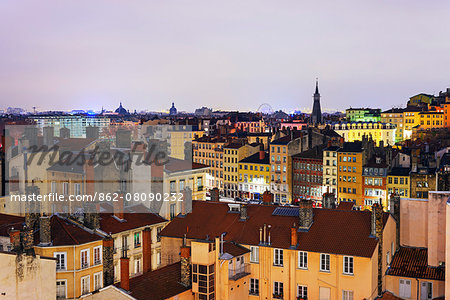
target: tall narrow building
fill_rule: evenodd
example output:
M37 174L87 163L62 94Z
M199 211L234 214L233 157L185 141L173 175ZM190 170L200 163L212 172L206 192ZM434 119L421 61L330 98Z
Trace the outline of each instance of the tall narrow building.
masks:
M314 101L313 104L313 109L311 115L311 123L314 124L318 124L322 123L322 117L320 103L320 94L318 88L318 81L316 78L316 87L315 92L313 96Z

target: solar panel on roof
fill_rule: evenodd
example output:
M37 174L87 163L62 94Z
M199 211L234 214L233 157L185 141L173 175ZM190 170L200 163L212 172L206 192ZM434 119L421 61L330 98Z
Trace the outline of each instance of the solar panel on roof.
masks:
M278 207L273 211L272 215L281 216L293 216L298 217L299 215L299 211L297 207Z

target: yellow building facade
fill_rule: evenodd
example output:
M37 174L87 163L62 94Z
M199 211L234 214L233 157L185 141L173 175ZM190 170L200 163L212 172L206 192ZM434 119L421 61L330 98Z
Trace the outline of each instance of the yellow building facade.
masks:
M422 112L418 113L420 127L418 128L421 130L428 130L436 128L440 128L445 127L444 118L444 113L442 112L433 111L430 111L426 112Z
M362 206L364 205L363 200L363 185L362 172L364 163L363 158L363 153L361 147L346 147L344 144L344 147L338 150L337 155L337 186L338 194L337 198L339 201L353 201L355 205Z
M244 144L237 142L233 142L224 146L224 195L227 197L237 197L239 194L239 179L238 181L239 175L238 169L239 167L239 161L255 153L259 150L259 144Z
M361 141L363 136L365 135L372 138L375 142L379 146L381 141L386 145L394 145L396 136L396 128L394 124L387 123L361 122L356 122L354 123L346 123L333 125L333 129L340 135L344 138L345 142Z
M261 195L266 191L270 191L270 166L269 155L262 150L260 151L240 161L239 160L238 175L238 184L240 195L245 198L256 199L260 199Z
M99 289L103 287L102 243L102 239L88 243L76 245L58 246L35 246L35 250L36 254L43 256L56 258L56 290L57 296L68 298L76 298ZM101 253L99 257L97 253Z
M388 110L381 113L381 122L384 123L389 123L395 125L396 129L395 140L395 142L399 142L403 141L403 130L404 126L403 109L398 109L395 108Z

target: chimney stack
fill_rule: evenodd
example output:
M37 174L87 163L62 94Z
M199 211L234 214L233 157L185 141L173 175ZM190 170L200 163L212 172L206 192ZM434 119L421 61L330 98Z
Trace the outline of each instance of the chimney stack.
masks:
M394 192L390 197L389 210L394 219L396 223L396 248L397 250L400 245L400 196L394 191Z
M121 275L120 282L120 287L125 290L128 291L129 291L129 279L130 281L129 274L129 259L126 255L126 250L124 250L121 258L120 259L120 271Z
M264 145L262 144L260 144L259 157L260 160L264 160L265 156Z
M311 200L301 200L299 203L299 229L307 231L311 226L313 222L313 205Z
M69 129L65 127L61 128L60 129L60 138L65 139L71 138L70 137L70 129Z
M104 279L103 277L104 286L112 285L114 282L114 263L113 259L114 249L114 241L111 236L108 236L103 239L103 273Z
M220 197L219 193L219 189L216 187L212 189L211 189L210 193L211 201L218 202L219 202Z
M378 239L378 276L377 280L378 286L378 296L382 296L381 295L383 291L382 282L383 275L382 271L383 251L383 211L381 205L377 203L372 205L371 222L371 234Z
M131 147L131 131L120 128L120 129L117 130L116 135L116 147L119 148L123 148L130 149Z
M40 218L40 245L45 246L47 246L51 244L51 226L50 222L51 220L49 216L43 215Z
M191 286L191 274L190 253L190 248L186 246L185 241L186 240L183 240L183 244L181 248L180 254L181 258L181 282L185 287Z
M43 128L43 144L48 147L49 147L53 146L54 132L54 128L50 126Z
M271 243L271 226L269 223L268 228L268 238L267 243L270 247Z
M93 139L98 139L99 137L99 128L94 126L90 126L86 127L86 138Z
M24 250L29 250L33 249L34 242L33 235L33 229L29 227L25 226L21 233L21 238L22 246Z
M295 222L291 228L291 240L290 247L291 249L295 249L297 246L298 241L297 234L297 230Z
M246 203L242 203L241 205L240 203L240 221L246 221L248 217L247 212L247 205Z
M152 236L151 238L152 231L150 227L146 227L143 231L143 240L142 238L143 246L143 271L144 273L149 272L152 270L151 264L152 260L152 252L151 248L152 240Z
M117 219L122 220L124 220L124 201L123 197L124 197L123 193L119 193L119 197L118 197L117 201L113 201L113 209L114 215Z
M12 228L9 234L10 236L10 241L12 248L13 251L19 251L20 249L20 231L13 228Z

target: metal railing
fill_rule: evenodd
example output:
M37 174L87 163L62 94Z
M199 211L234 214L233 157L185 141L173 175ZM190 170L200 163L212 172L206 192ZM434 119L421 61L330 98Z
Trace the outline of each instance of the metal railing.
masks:
M232 269L229 269L229 279L234 281L246 276L250 274L250 265L249 263L245 263Z

